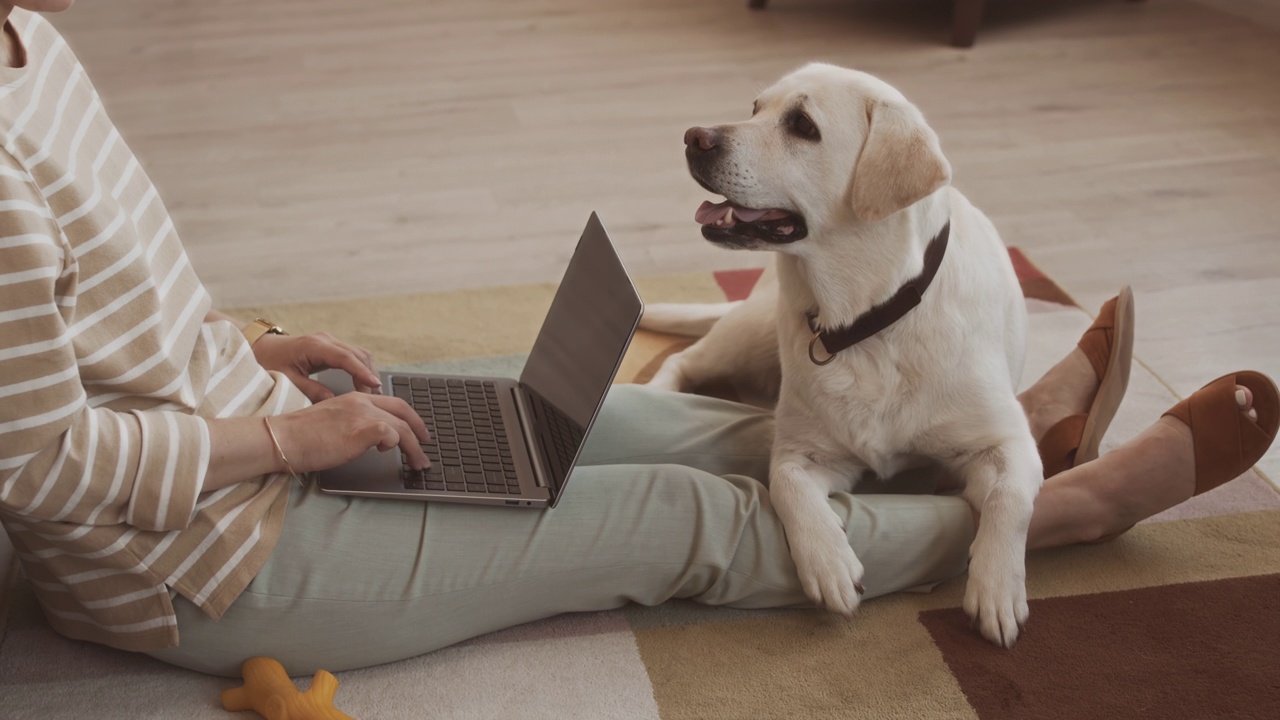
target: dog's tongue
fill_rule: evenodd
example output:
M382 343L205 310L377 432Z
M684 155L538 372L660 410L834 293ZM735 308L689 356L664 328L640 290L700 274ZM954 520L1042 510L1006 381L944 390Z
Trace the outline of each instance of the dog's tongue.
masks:
M761 210L739 207L728 201L720 203L712 203L708 201L704 201L695 213L695 220L702 225L714 225L725 219L726 215L732 210L734 221L754 222L771 213L775 213L781 216L781 211Z

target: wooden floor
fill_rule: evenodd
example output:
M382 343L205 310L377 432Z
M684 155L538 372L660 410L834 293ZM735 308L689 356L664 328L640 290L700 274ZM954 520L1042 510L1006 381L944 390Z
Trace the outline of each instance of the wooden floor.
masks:
M368 0L209 0L181 3L117 0L80 5L55 19L81 57L121 130L154 178L206 283L224 306L556 280L589 211L599 209L636 275L759 265L763 257L714 249L701 240L691 216L705 196L683 171L681 135L687 126L744 118L757 91L806 60L820 59L869 70L896 85L921 106L941 137L960 188L992 217L1008 244L1018 245L1090 309L1123 285L1132 283L1138 295L1138 355L1182 395L1236 367L1255 367L1280 376L1280 29L1187 1L992 0L974 50L949 49L949 3L938 0L772 0L766 12L748 12L745 0ZM1280 480L1280 453L1274 451L1262 468Z

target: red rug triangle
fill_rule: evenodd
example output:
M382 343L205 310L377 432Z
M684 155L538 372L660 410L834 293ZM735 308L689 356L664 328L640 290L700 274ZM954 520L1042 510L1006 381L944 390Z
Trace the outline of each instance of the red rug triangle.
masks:
M714 272L714 277L724 293L727 300L732 301L741 300L746 298L763 272L763 268L751 268L749 269L718 271Z

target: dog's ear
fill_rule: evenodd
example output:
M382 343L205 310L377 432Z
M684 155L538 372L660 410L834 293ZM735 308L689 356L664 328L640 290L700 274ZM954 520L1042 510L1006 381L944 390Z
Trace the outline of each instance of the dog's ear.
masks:
M928 196L950 181L951 167L941 151L937 136L927 124L919 110L909 104L872 101L868 105L869 128L851 181L849 201L857 217L864 222L877 222Z

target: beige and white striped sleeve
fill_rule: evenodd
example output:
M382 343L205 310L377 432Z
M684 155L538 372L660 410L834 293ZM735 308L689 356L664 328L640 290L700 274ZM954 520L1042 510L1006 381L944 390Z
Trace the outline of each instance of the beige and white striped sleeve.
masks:
M76 307L69 250L47 204L24 169L10 156L0 153L0 511L14 515L86 525L128 524L143 530L177 530L189 525L207 468L211 448L208 427L203 419L189 414L163 411L119 412L89 406L79 372L69 318L95 312L94 308Z

